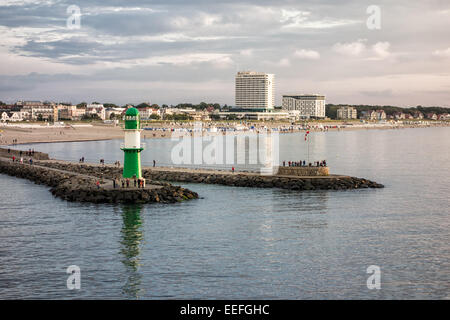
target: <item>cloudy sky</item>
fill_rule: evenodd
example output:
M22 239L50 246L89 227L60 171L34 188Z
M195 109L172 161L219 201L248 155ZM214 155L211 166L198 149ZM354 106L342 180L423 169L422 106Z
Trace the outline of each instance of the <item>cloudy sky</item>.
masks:
M234 104L234 75L239 70L253 70L276 74L276 104L281 104L281 95L287 93L323 93L330 103L397 105L401 106L432 105L450 106L450 2L446 0L405 0L389 1L311 0L301 1L285 0L271 1L261 0L249 1L241 0L216 2L204 0L125 1L75 0L0 0L0 100L10 102L21 99L67 101L74 103L85 101L115 102L120 104L143 102L174 104L185 102L197 103L203 101ZM378 5L381 11L381 29L368 28L367 21L371 15L366 12L370 5ZM80 29L72 27L76 20L72 16L71 4L80 8Z

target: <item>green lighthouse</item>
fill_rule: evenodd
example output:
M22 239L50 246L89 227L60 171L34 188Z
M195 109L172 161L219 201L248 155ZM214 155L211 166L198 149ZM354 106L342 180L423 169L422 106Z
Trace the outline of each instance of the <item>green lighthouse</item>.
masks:
M132 107L127 110L125 116L124 142L121 146L121 148L124 152L124 161L123 178L142 178L140 153L144 148L140 141L140 135L141 131L140 126L140 118L139 111L135 108Z

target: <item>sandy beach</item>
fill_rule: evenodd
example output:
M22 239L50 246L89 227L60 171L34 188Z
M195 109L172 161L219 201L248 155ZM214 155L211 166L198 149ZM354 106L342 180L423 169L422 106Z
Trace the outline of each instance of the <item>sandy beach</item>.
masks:
M87 124L68 124L60 126L18 123L20 124L0 124L0 145L58 142L90 141L101 140L123 139L123 131L121 125L109 125L97 123ZM409 124L394 123L365 123L355 122L351 123L337 122L310 122L306 124L296 124L292 125L285 122L253 122L238 121L234 122L202 122L201 129L204 135L213 135L229 133L230 132L235 134L252 132L256 133L268 131L277 131L281 133L287 133L296 132L304 130L319 131L350 130L389 129L394 129L439 126L450 126L450 122L441 123L437 122L407 123ZM199 125L193 122L157 122L146 124L147 130L142 130L142 138L146 139L153 138L170 138L173 133L192 135L195 130L199 130Z

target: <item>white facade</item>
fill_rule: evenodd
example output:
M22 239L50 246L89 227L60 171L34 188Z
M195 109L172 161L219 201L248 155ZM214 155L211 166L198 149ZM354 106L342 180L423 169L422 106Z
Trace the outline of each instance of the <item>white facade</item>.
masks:
M95 114L97 114L101 120L105 120L106 116L106 114L104 106L101 104L90 104L86 106L86 114L90 115Z
M247 71L243 72L238 72L235 79L235 103L237 108L246 109L261 109L270 110L274 108L275 100L275 83L274 74L269 74L258 72Z
M145 119L146 120L150 119L150 116L153 114L160 116L161 116L161 112L159 109L153 108L147 108L143 109L140 109L140 113L141 119Z
M300 118L325 118L325 96L321 95L313 94L301 94L299 95L283 95L282 105L282 109L289 111L293 111L296 110L300 112Z
M124 108L109 108L105 110L105 119L108 121L113 113L116 117L120 118L122 114L126 109Z
M13 112L8 115L8 113L7 112L3 112L1 115L1 121L5 122L8 121L14 122L23 121L22 114L21 112Z
M3 112L1 116L1 121L4 122L9 121L9 117L7 113L8 112Z
M39 118L40 115L44 119L49 119L50 117L54 118L55 114L55 110L56 106L52 105L48 105L40 104L42 105L35 104L37 105L32 105L28 104L30 105L24 105L21 111L24 115L26 112L29 116L29 119L35 120Z
M342 107L337 110L337 119L357 119L357 110L356 108L347 106L348 107Z

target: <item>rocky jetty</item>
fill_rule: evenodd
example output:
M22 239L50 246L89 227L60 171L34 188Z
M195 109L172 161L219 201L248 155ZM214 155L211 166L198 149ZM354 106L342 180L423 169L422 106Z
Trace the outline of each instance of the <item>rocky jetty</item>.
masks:
M257 174L243 173L233 173L228 172L218 173L215 171L200 170L202 171L165 168L156 168L154 169L143 169L143 176L152 181L164 181L188 183L194 183L217 184L229 186L260 188L278 188L294 190L340 190L353 189L376 188L383 188L383 185L366 179L348 176L340 176L336 175L309 177L294 176L290 177L284 176L266 176ZM82 174L93 176L109 178L119 177L122 169L109 166L102 166L86 164L78 164L63 162L41 161L40 164L57 169L65 170Z
M47 153L37 152L33 152L32 156L28 156L28 151L22 151L9 148L0 148L0 156L3 157L10 158L14 156L19 159L21 156L25 159L33 158L33 160L49 160L49 157Z
M195 183L218 184L230 186L261 188L278 188L294 190L338 190L368 188L383 188L384 186L375 182L365 179L347 176L306 177L289 177L269 176L242 174L215 174L188 172L154 171L150 170L146 170L144 175L148 178L166 181L172 181L190 183Z
M198 194L187 189L167 183L154 181L145 188L115 188L109 187L103 176L97 174L87 175L60 169L59 170L39 165L22 164L6 160L0 160L0 172L9 175L30 180L38 184L48 185L53 195L62 199L70 201L100 203L152 203L156 202L167 203L173 203L198 198ZM101 182L100 188L95 185L97 181Z

